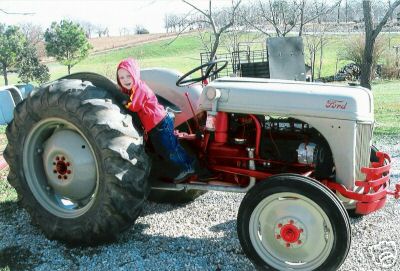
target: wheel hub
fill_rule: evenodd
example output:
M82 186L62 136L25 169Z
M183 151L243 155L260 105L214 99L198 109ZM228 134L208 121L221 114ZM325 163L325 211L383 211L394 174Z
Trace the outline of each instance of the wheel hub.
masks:
M72 167L70 163L71 162L66 161L66 159L63 155L61 158L58 156L56 156L53 163L54 167L53 173L56 174L57 174L58 179L62 179L67 180L69 175L72 173Z
M48 185L60 196L73 200L81 200L90 197L94 190L96 183L96 167L94 158L91 151L86 142L79 134L71 130L64 129L54 132L52 136L45 142L43 156L43 161L46 175L48 179Z
M306 238L306 234L304 225L299 221L294 218L286 218L281 220L276 224L275 229L275 237L278 242L282 245L288 248L298 248L302 246Z

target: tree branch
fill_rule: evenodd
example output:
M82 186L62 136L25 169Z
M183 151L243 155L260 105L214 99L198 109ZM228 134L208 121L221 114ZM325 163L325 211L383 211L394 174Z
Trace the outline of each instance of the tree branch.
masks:
M204 11L199 8L195 6L191 3L185 0L182 0L182 1L190 6L201 13L202 14L208 18L208 14L204 12Z
M387 22L389 18L393 13L396 8L400 5L400 0L397 0L390 6L384 17L373 31L372 36L374 40L381 31L383 27Z
M13 15L32 15L36 13L28 12L21 12L23 13L19 12L9 12L3 9L0 9L0 12L3 12L4 14Z

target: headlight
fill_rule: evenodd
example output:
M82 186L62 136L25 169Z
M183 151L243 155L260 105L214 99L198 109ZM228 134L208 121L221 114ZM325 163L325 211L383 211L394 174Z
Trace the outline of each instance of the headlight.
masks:
M207 99L211 101L215 99L220 97L221 96L221 92L217 89L213 87L207 87L206 93Z

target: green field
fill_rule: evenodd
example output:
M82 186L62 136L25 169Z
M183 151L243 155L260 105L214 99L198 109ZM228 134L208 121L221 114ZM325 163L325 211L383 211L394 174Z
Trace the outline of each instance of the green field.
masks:
M384 81L382 82L374 82L372 86L374 96L375 114L376 124L375 135L400 135L400 81Z
M200 64L200 53L203 49L202 42L196 34L182 36L175 40L172 44L168 45L172 39L149 43L133 47L90 56L86 59L72 68L72 72L86 71L97 72L115 80L115 69L120 60L129 56L138 59L142 68L151 67L161 67L175 69L183 73ZM377 124L376 134L400 134L399 122L400 108L400 81L384 82L380 81L373 84L373 90L375 98L375 109ZM339 59L340 52L344 49L347 41L351 35L330 35L325 46L322 71L322 76L333 75L337 69L349 61ZM52 63L48 65L51 73L51 79L56 79L67 74L67 68L57 63ZM400 34L390 34L391 45L400 43ZM247 37L242 37L243 41L254 40L254 38L248 35ZM18 79L14 76L10 76L11 82L15 83ZM221 49L222 54L226 52L225 48L222 44ZM4 128L0 128L0 133L4 133ZM388 40L389 36L387 33L384 40ZM258 40L262 42L266 39L262 38ZM263 43L258 43L259 47ZM307 52L306 54L306 63L307 61Z
M156 42L152 42L128 48L90 56L72 68L71 72L75 72L88 71L100 73L114 79L116 66L120 60L129 56L136 58L143 68L150 67L159 67L170 68L185 72L194 67L200 64L200 52L204 51L204 47L201 40L197 34L191 34L182 36L175 40L172 44L168 45L173 39L173 38ZM321 71L321 76L327 76L332 75L349 61L342 59L341 54L346 45L354 34L344 34L342 35L333 35L327 36L327 41L323 53L323 63ZM56 79L67 74L67 67L55 62L47 64L50 70L52 80ZM242 42L253 41L259 42L253 47L259 49L266 41L266 37L256 37L255 34L249 34L241 37ZM389 48L389 43L388 39L390 36L390 46L400 43L400 34L385 34L383 37ZM19 82L15 74L10 74L9 79L11 84ZM224 42L221 42L219 53L226 53L227 50ZM309 55L305 46L305 61L309 64ZM320 56L318 52L317 58ZM304 42L306 45L306 38Z

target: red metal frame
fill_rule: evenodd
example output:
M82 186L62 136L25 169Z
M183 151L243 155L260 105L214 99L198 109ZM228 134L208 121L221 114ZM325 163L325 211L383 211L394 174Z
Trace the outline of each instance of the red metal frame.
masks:
M209 134L206 133L202 145L203 155L208 156L208 166L210 170L227 175L234 175L244 177L253 177L259 180L265 179L275 174L273 171L268 172L257 170L251 170L245 167L248 161L252 160L258 163L268 163L272 165L277 165L281 162L260 159L259 154L259 147L261 136L261 126L259 121L255 115L248 115L252 120L256 129L255 138L255 158L248 158L240 147L230 146L226 145L226 136L228 121L225 115L217 115L218 129L223 135L220 143L209 142ZM400 184L397 184L394 191L388 190L389 186L389 176L391 165L391 159L388 154L381 152L376 152L379 162L372 162L370 168L365 167L361 168L361 172L365 174L365 180L357 180L354 186L362 188L360 192L356 192L347 188L343 185L330 180L322 180L321 182L331 189L339 193L349 199L357 201L356 204L355 212L359 214L367 214L382 208L385 204L387 195L393 195L396 199L400 198ZM302 164L295 163L288 165L294 170L293 172L306 176L310 176L314 173L313 168ZM245 185L243 182L238 184ZM247 180L243 179L244 183Z
M388 195L393 195L396 199L400 198L400 185L397 184L394 191L388 190L389 184L389 176L391 165L391 159L388 154L381 152L377 152L376 155L380 161L371 163L371 168L362 168L361 170L366 176L364 181L356 180L355 185L362 188L363 192L357 192L349 190L341 184L332 181L324 180L323 183L329 188L338 192L346 198L355 200L357 201L355 211L358 214L367 214L376 211L384 206Z

